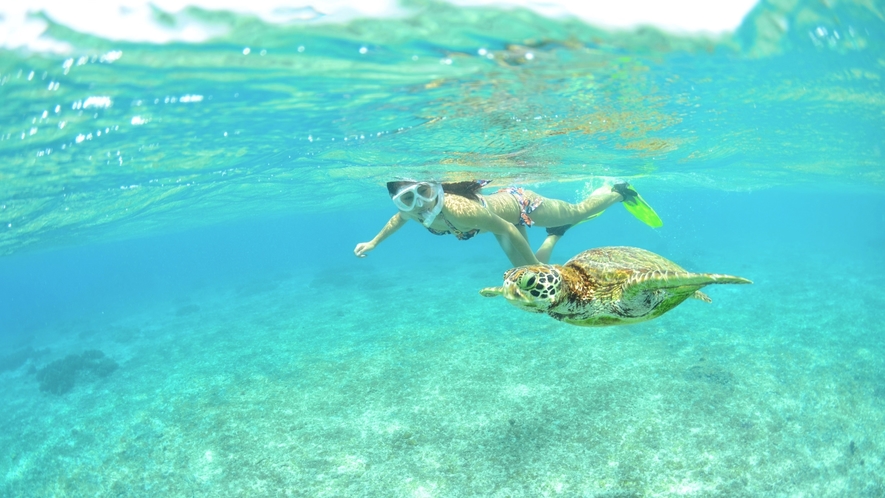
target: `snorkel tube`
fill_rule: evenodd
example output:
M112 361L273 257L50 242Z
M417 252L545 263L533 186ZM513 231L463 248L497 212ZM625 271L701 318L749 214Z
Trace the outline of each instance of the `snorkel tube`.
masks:
M444 193L442 184L438 183L434 183L434 200L429 202L435 202L434 206L430 209L419 213L423 225L429 228L435 219L440 213L444 203L443 199ZM419 204L418 207L423 207L424 203L423 200L418 199Z

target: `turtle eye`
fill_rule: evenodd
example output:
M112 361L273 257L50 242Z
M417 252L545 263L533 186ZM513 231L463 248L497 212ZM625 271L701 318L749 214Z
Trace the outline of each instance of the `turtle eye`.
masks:
M535 274L531 273L527 273L522 276L519 280L519 287L524 290L528 290L534 287L536 282L536 278Z

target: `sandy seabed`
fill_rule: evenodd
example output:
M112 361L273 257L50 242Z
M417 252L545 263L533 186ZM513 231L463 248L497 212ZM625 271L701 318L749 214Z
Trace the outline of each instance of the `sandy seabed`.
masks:
M691 300L655 321L630 326L593 329L570 326L477 295L480 287L498 284L498 274L468 260L457 272L430 271L415 279L415 268L380 269L369 265L319 269L315 274L242 282L166 301L127 316L70 321L33 335L24 364L0 373L0 496L577 496L600 497L687 496L882 496L885 492L885 301L883 272L830 262L822 273L819 260L785 262L773 257L738 267L734 273L754 279L754 286L710 286L711 305ZM78 374L75 387L62 395L42 391L34 373L56 359L96 348L120 365L107 377Z

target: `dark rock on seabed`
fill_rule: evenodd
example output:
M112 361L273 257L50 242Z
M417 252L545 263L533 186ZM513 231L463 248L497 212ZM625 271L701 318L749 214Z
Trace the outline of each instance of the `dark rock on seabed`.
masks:
M79 355L69 355L62 359L56 360L37 370L36 375L41 391L59 395L64 394L72 390L77 381L90 380L95 380L106 377L118 368L118 364L113 360L105 356L101 350L88 350Z

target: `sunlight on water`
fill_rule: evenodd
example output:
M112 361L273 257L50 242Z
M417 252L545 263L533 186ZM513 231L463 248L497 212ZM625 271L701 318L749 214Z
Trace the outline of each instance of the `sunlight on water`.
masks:
M69 229L97 228L90 236L168 230L184 220L219 221L294 209L319 211L353 202L366 186L376 186L392 176L450 179L492 177L503 183L579 180L599 175L728 189L756 189L829 177L828 181L881 185L882 89L881 20L861 5L843 4L837 12L806 2L786 11L770 3L757 8L735 35L713 39L666 35L651 29L611 34L573 21L552 21L527 12L453 7L429 2L419 14L400 19L354 21L343 26L278 25L206 12L192 13L229 26L229 34L199 45L154 45L105 41L52 25L49 34L75 47L69 57L8 52L0 66L3 100L0 152L4 156L0 244L7 253L41 241L64 240Z

